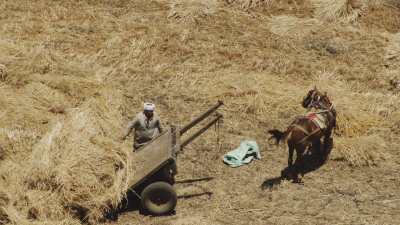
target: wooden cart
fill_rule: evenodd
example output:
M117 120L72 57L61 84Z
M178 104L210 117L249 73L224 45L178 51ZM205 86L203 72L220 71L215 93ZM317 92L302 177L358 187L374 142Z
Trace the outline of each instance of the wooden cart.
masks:
M174 178L177 173L177 154L187 145L219 121L223 116L215 111L224 104L220 100L217 104L182 128L171 126L156 138L135 152L133 158L133 168L135 172L135 176L131 178L129 184L133 193L140 199L142 208L152 215L160 215L168 213L175 209L177 202L177 195L173 187L175 180ZM205 119L211 117L209 122L196 132L181 142L181 136Z

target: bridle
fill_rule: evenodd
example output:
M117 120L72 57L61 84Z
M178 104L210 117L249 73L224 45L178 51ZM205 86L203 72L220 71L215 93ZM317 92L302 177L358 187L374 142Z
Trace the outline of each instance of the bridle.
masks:
M328 96L324 95L321 97L316 90L313 90L310 97L309 98L311 99L309 104L308 104L307 108L315 108L315 109L331 111L333 108L334 110L334 106L330 100ZM323 101L324 99L325 101L325 102Z

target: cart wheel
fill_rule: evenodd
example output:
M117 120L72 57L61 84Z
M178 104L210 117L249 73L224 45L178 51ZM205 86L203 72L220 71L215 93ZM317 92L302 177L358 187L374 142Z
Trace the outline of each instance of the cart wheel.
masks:
M156 215L161 215L172 212L175 208L177 203L177 196L175 191L171 185L165 182L156 182L149 185L142 191L141 195L142 201L141 199L142 207L150 212L151 214Z

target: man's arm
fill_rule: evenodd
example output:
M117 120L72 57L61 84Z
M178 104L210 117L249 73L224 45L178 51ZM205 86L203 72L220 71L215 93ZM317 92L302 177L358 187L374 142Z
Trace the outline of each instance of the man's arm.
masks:
M138 122L139 122L137 116L135 119L129 122L125 132L123 136L122 135L122 140L125 140L128 135L129 137L130 132L131 133L133 129L134 128L136 127Z
M157 125L157 127L160 133L162 133L163 130L161 124L160 120L158 120Z

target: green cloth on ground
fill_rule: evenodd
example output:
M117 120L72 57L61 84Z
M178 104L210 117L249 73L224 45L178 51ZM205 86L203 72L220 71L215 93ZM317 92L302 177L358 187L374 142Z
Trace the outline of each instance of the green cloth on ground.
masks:
M225 163L232 167L238 167L251 162L254 158L259 159L261 159L261 155L260 153L258 144L254 141L251 141L248 140L241 142L240 146L234 150L231 151L224 155L223 159L224 163Z

